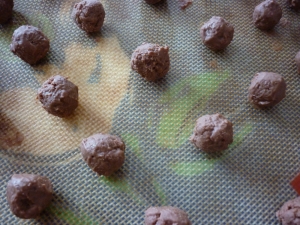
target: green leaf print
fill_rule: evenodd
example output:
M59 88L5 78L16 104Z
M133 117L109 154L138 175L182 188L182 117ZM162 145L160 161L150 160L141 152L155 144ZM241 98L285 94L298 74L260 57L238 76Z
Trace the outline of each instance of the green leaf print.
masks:
M158 196L160 200L160 204L163 205L167 205L167 197L165 193L165 192L162 187L157 181L158 180L153 179L152 182L153 185L156 193Z
M199 111L203 110L210 97L229 76L229 73L205 73L205 74L184 78L163 94L159 102L164 107L164 111L159 123L156 139L159 146L166 148L177 148L185 142L191 134L195 121L196 117L199 113Z
M100 178L100 182L108 186L112 190L116 192L122 192L128 194L131 199L135 201L139 204L143 204L144 202L142 198L135 192L133 187L124 179L113 176L107 177L103 176L101 177Z
M54 216L61 220L62 220L68 224L71 225L102 225L99 222L94 220L86 215L87 214L81 213L81 215L80 216L76 215L73 211L56 206L51 206L46 210L50 213L56 215Z
M180 162L169 165L172 171L179 175L186 176L192 176L201 174L204 172L213 168L215 164L219 159L213 159L209 160L203 160L192 162Z
M229 146L229 148L233 148L236 147L242 143L244 138L245 137L250 133L252 132L253 126L251 123L246 123L234 137L233 143Z
M143 158L141 149L139 145L139 141L138 137L129 133L125 133L121 135L124 142L125 142L127 148L128 146L133 152L136 156L138 158L142 160L142 158Z

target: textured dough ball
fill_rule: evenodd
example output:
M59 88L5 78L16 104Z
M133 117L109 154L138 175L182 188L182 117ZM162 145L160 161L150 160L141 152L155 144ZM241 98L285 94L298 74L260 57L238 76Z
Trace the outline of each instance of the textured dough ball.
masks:
M163 207L152 207L148 208L145 212L145 225L169 225L167 224L174 225L191 225L191 222L189 221L188 216L184 211L178 208L169 206L165 206Z
M14 174L11 179L8 183L7 188L7 200L11 210L13 214L20 218L26 219L35 218L49 205L52 199L53 191L52 185L49 179L45 177L39 175L29 174Z
M300 74L300 51L296 54L295 59L295 60L297 68L298 73Z
M256 27L262 30L269 30L274 28L279 22L282 16L282 10L279 4L274 0L267 0L263 2L256 6L253 15L253 20Z
M293 9L297 11L300 10L300 0L287 0L288 5Z
M103 25L104 20L105 16L105 11L102 4L101 4L99 0L84 0L80 2L75 4L73 9L72 16L74 20L78 27L87 32L87 33L98 32Z
M114 172L118 170L123 164L125 160L125 145L119 137L108 134L103 134L99 133L91 136L83 140L80 147L82 155L84 160L88 165L91 169L100 175L109 176Z
M37 28L32 26L24 25L14 31L10 48L13 53L18 56L23 60L31 65L35 64L43 58L45 57L49 50L50 46L49 39Z
M161 2L161 0L144 0L149 4L155 4L159 2Z
M221 17L215 16L214 16L202 26L200 30L200 35L203 42L207 47L214 51L219 51L225 49L231 42L233 38L234 32L234 27Z
M249 92L248 97L249 101L253 104L254 107L263 109L266 108L271 107L275 105L281 101L285 96L286 90L286 84L282 76L278 74L270 72L261 72L256 74L252 80L249 88L248 91Z
M3 24L7 22L12 16L13 12L13 8L14 4L13 0L0 0L0 24Z
M206 115L201 117L196 121L196 125L194 129L194 132L190 139L191 142L198 148L206 152L210 153L215 152L219 152L228 148L228 145L233 142L233 126L231 122L226 119L223 115L219 114L215 114L211 115Z
M133 53L131 59L131 68L134 70L147 80L150 81L155 81L162 78L163 77L168 73L170 65L169 51L169 47L165 46L165 47L157 45L157 44L144 43L136 49Z
M297 197L297 198L287 201L276 214L277 217L283 225L300 225L300 197Z
M43 108L49 113L56 116L61 117L66 117L71 115L78 106L78 87L71 82L67 80L67 78L57 75L48 79L42 86L38 91L38 98L42 104Z

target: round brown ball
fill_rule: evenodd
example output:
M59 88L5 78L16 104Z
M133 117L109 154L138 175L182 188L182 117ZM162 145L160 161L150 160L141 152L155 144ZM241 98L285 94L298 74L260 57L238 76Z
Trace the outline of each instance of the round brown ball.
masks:
M159 46L158 44L144 43L136 49L133 53L131 59L131 68L134 70L147 80L150 81L155 81L164 77L168 73L170 66L169 47L165 46Z
M151 4L155 4L162 1L163 0L144 0L147 2L145 3Z
M0 0L0 24L4 24L5 23L12 17L14 4L13 0Z
M73 9L72 16L77 26L88 33L91 33L100 31L101 27L103 26L105 15L105 11L103 6L99 0L84 0L80 2L75 4Z
M233 38L234 32L234 27L221 17L215 16L214 16L202 26L200 30L200 35L203 42L207 47L214 51L219 51L225 49L231 42Z
M286 89L286 85L285 81L282 76L276 73L268 72L260 72L255 75L252 80L250 86L248 90L248 98L251 104L256 108L264 109L267 108L271 107L277 104L285 97Z
M32 26L27 25L23 25L14 31L10 48L13 53L18 56L23 60L31 65L35 64L43 58L45 57L48 52L50 47L50 43L48 38L37 28Z
M253 20L256 27L262 30L269 30L274 28L279 22L282 16L282 10L279 4L274 0L266 0L255 7L253 15Z
M188 220L188 215L182 210L176 207L166 206L162 206L164 207L152 207L148 208L145 212L145 225L150 225L159 224L163 225L166 224L187 225L191 225L191 223L189 219Z
M287 0L287 2L289 6L290 7L295 10L298 11L300 10L300 0Z
M298 215L300 214L300 197L297 197L297 198L290 200L283 204L283 205L280 209L276 214L277 218L278 218L282 225L300 225L300 220Z
M233 127L232 123L228 120L221 114L214 114L212 115L206 115L201 117L196 121L196 125L194 129L193 135L191 136L190 141L198 148L208 153L219 152L227 149L229 144L233 143Z
M300 74L300 51L296 54L295 59L296 65L298 73Z
M78 87L71 82L66 78L57 74L56 76L51 77L43 83L42 87L38 91L38 98L42 104L43 108L49 113L56 116L61 117L67 117L71 115L78 106Z
M99 133L91 136L83 140L80 147L83 158L90 168L99 175L109 176L120 168L123 164L125 160L125 145L123 141L117 136L112 135L108 134L103 134Z
M35 218L49 205L52 199L53 193L53 189L50 180L46 177L38 175L30 174L14 174L8 183L6 192L7 196L7 200L11 210L13 214L20 218L26 219Z

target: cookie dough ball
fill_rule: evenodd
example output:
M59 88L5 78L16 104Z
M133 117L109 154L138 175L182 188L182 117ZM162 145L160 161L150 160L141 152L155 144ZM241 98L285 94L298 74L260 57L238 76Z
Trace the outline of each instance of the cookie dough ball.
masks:
M300 9L300 0L287 0L288 5L293 9L297 11L299 11Z
M269 30L274 28L277 23L279 23L280 20L282 16L282 10L279 4L274 0L267 0L263 2L256 6L253 15L253 20L256 27L262 30Z
M0 24L3 24L7 22L12 16L14 3L13 0L0 0Z
M131 68L134 70L147 80L150 81L155 81L162 78L163 77L168 73L170 65L169 51L169 47L165 46L160 46L156 44L146 43L144 43L136 49L133 53L131 59Z
M11 179L8 183L7 188L7 200L11 210L13 214L20 218L26 219L35 218L50 204L52 198L53 190L52 185L49 179L45 177L39 175L29 174L14 174Z
M149 4L155 4L159 2L161 2L161 0L144 0Z
M290 200L284 204L281 208L276 214L277 217L282 224L283 225L300 225L300 216L299 218L300 212L300 197L297 197L297 198Z
M252 103L254 107L262 109L271 107L275 105L281 101L285 96L286 90L286 84L282 76L278 74L270 72L260 72L255 75L251 82L250 86L248 90L248 98L250 102L251 103Z
M295 60L297 68L298 73L300 74L300 51L296 54L295 59Z
M234 27L221 17L215 16L214 16L202 26L200 30L200 35L203 42L207 47L214 51L219 51L225 49L231 42L233 38L234 32Z
M105 16L105 12L103 6L100 2L99 0L83 0L82 2L76 3L73 9L72 16L74 20L78 27L87 32L87 33L98 32L103 25L104 20Z
M61 117L66 117L71 115L78 106L78 87L71 82L67 78L57 75L52 77L45 81L41 88L39 88L38 93L38 98L42 104L43 108L49 113L56 116Z
M165 206L163 207L152 207L148 208L145 212L145 225L154 225L159 224L163 225L166 224L187 225L191 225L191 223L188 218L188 215L182 210L178 208L169 206Z
M190 139L191 142L198 148L208 153L217 152L227 149L229 144L233 143L233 126L231 122L226 119L223 115L219 114L215 114L211 115L206 115L201 117L196 121L196 125L194 129L194 132Z
M24 25L14 31L10 48L12 52L23 60L31 65L35 64L43 58L45 57L49 50L50 46L49 39L37 28L32 26Z
M103 134L99 133L91 136L83 140L80 147L82 156L84 160L88 165L91 169L100 175L109 176L114 172L118 170L123 164L125 159L125 145L119 137L108 134Z

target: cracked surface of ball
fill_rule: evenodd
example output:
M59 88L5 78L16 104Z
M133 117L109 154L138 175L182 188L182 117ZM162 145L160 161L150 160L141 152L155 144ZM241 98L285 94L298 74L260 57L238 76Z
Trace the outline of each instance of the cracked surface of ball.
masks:
M191 136L190 141L198 148L204 151L209 153L222 151L228 148L228 145L233 142L233 127L232 123L228 120L221 114L215 114L211 115L206 115L201 117L196 121L196 125L194 129L193 135Z
M282 16L282 10L279 4L274 0L266 0L255 7L253 14L253 20L256 27L262 30L269 30L274 28L279 22Z
M42 176L33 174L14 174L7 184L7 191L6 189L7 199L8 203L13 214L20 218L27 219L36 218L50 203L52 199L53 191L52 185L50 181L47 177Z
M200 35L203 43L209 48L214 51L219 51L225 49L231 42L233 38L234 32L234 27L224 19L222 17L214 16L202 26L200 30Z
M162 206L164 207L152 207L148 208L145 212L145 225L191 225L191 223L188 217L187 213L186 213L182 210L176 207L166 206Z
M56 76L51 77L43 83L42 87L38 91L38 98L42 104L43 108L49 113L56 116L61 117L68 117L74 112L78 105L78 87L66 78L57 74Z
M13 53L19 57L24 61L31 65L33 65L37 63L43 58L47 55L48 52L50 47L50 43L48 38L42 33L42 31L35 27L27 25L23 25L14 31L10 48Z
M103 6L99 0L84 0L80 2L75 4L73 9L72 16L77 26L88 33L91 33L100 31L101 27L103 26L105 15L105 11Z
M158 44L144 43L136 49L133 53L131 59L131 68L138 73L148 81L156 81L164 77L168 73L170 66L169 47L165 46L159 46Z
M285 81L282 76L276 73L268 72L260 72L255 75L252 80L248 90L248 98L251 104L256 108L264 109L267 108L274 106L280 102L285 96L286 92L286 85Z
M80 147L83 158L90 168L99 175L109 176L120 168L123 164L125 160L125 145L123 141L117 136L112 135L108 134L104 134L98 133L100 134L95 134L83 140Z

